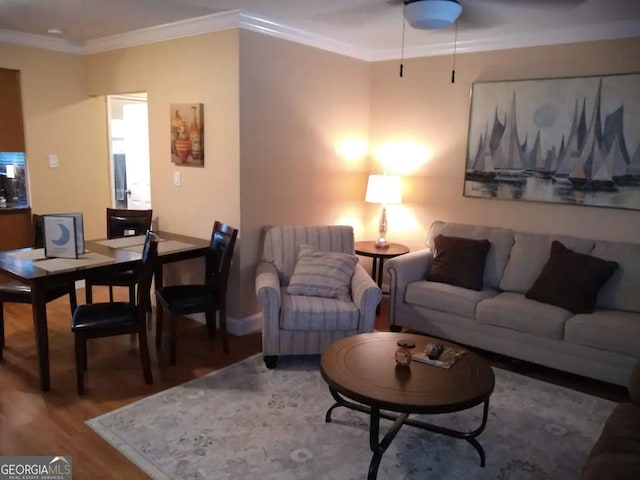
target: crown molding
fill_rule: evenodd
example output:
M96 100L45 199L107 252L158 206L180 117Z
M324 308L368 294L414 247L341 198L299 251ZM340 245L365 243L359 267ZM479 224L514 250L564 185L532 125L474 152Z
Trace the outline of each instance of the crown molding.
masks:
M401 55L401 48L377 50L360 48L347 43L285 25L277 21L245 12L234 10L184 20L88 41L80 44L61 39L0 29L0 43L22 45L76 54L90 54L237 28L252 31L369 62L400 59ZM631 37L637 37L640 30L640 20L628 20L619 22L593 25L589 27L567 27L561 30L540 31L534 34L511 34L499 36L486 37L480 32L474 36L460 36L456 45L456 52L464 53L540 46ZM411 58L453 54L453 41L445 42L432 42L427 45L405 47L403 58Z
M309 32L296 28L287 26L274 20L256 16L245 12L241 12L238 27L248 30L272 36L339 54L366 61L371 61L373 58L372 51L368 49L364 49L320 35Z
M515 34L487 37L478 36L477 38L470 36L459 38L456 47L456 53L468 53L529 47L544 46L621 38L637 37L640 30L640 20L627 20L618 22L592 25L588 27L569 27L559 30L540 31L534 34ZM403 58L425 57L452 54L454 45L450 40L422 46L405 47ZM395 60L401 58L401 48L372 51L370 61Z
M127 33L110 36L87 41L84 45L84 53L90 54L170 40L236 28L238 27L239 11L224 12L203 16L132 31Z
M38 35L0 29L0 43L25 46L75 54L83 54L84 50L82 45L66 40L58 38L54 38L43 35Z

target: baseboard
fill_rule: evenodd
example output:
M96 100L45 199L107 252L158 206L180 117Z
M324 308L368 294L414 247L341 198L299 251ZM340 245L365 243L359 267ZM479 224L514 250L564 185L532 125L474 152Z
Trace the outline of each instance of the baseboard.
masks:
M229 333L238 336L246 335L258 332L262 330L262 313L258 313L241 319L227 316L227 329ZM204 313L200 313L196 314L188 315L186 316L200 323L205 324L206 322Z

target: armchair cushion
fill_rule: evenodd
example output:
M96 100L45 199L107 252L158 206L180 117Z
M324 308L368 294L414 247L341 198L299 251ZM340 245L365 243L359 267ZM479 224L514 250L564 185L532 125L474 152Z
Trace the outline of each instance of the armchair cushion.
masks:
M351 254L335 252L325 252L319 251L309 245L300 245L297 262L287 290L290 295L297 295L334 298L345 301L351 301L350 289L351 279L358 260L356 256Z
M315 296L289 295L284 294L282 300L282 309L280 321L280 328L284 330L317 331L345 331L358 329L359 315L359 309L350 301L344 301L332 298L326 298Z

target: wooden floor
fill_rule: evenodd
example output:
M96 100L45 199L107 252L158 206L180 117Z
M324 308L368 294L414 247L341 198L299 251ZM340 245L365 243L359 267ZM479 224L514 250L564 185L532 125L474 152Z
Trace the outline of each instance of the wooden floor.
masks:
M47 304L49 332L52 390L46 393L39 392L31 309L29 305L5 304L6 344L4 359L0 364L0 455L73 455L74 479L134 479L148 477L84 424L86 420L233 363L261 351L260 334L238 337L230 336L230 355L223 355L219 336L213 340L208 339L203 325L184 318L179 331L177 366L168 367L166 351L158 355L150 332L154 385L148 386L144 383L136 343L128 336L92 340L89 344L89 368L87 378L88 393L80 398L76 393L74 353L68 301L66 297ZM521 363L516 368L522 373L617 401L626 399L625 389ZM380 330L388 330L388 302L385 298L375 326ZM494 365L512 369L513 365L505 358L487 354ZM107 300L106 288L96 287L94 291L94 302ZM126 300L127 291L117 290L117 297ZM79 299L84 299L84 291L78 290Z

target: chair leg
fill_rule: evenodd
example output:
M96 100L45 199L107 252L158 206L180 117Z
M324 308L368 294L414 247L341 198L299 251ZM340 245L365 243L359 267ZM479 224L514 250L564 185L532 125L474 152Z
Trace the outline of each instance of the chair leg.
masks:
M207 311L205 312L206 324L207 330L209 338L215 338L216 328L216 311Z
M176 365L177 336L177 316L170 312L168 316L169 320L169 365Z
M87 280L85 280L85 290L86 304L92 304L92 284Z
M153 383L148 344L146 333L146 325L141 324L138 334L139 342L139 347L141 360L145 382L146 384L150 385Z
M129 288L129 302L133 305L137 304L136 303L136 289L135 285L130 285Z
M156 347L159 351L161 348L162 340L163 318L164 314L164 310L161 304L157 301L156 314L156 337L155 344L156 342Z
M219 310L220 325L221 335L222 333L223 350L225 354L229 353L228 335L226 323L226 305L222 304Z
M84 343L82 363L83 368L84 372L88 370L88 341L85 339Z
M75 336L75 357L76 363L77 385L77 391L79 395L83 395L85 391L84 379L86 367L86 340L83 335L76 333Z
M114 299L113 298L113 286L109 285L109 295L110 303L113 303ZM135 305L135 302L134 303Z
M3 356L3 352L5 345L4 323L3 304L4 303L0 302L0 360L2 360Z
M71 313L72 317L77 307L77 294L75 286L75 282L71 282L69 286L69 297L70 303Z

